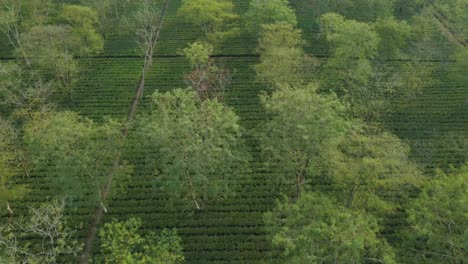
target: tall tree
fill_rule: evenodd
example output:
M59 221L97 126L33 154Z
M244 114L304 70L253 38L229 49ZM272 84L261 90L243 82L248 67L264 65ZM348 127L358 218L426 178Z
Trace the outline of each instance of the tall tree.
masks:
M378 19L373 25L374 30L378 33L381 40L379 44L379 58L384 59L391 59L399 56L401 51L405 46L407 41L410 36L411 32L411 28L406 21L400 21L396 20L392 17L382 19Z
M4 262L3 258L0 263L45 263L48 264L63 263L60 257L66 256L71 257L76 256L82 246L74 239L75 231L68 227L68 219L65 214L64 210L65 204L56 201L45 203L36 208L30 208L28 218L24 218L18 219L14 222L6 225L0 226L0 254L3 251L7 258ZM34 243L31 243L31 239L36 239Z
M139 264L178 264L184 262L182 250L181 240L176 231L164 229L160 234L149 232L143 236L138 233L141 226L141 220L138 218L131 218L124 222L113 221L104 225L103 229L100 230L101 246L101 252L104 256L104 263Z
M262 103L270 117L266 124L262 127L260 137L261 147L269 165L280 168L282 173L277 174L278 179L292 185L293 181L296 188L296 196L299 196L305 185L314 172L314 166L319 166L338 144L347 128L347 122L344 117L345 108L334 95L317 95L317 86L311 84L305 87L295 88L286 88L276 91L271 95L262 97Z
M467 251L468 241L467 234L468 220L467 216L468 194L468 168L466 165L450 175L446 175L440 171L434 178L430 180L418 197L406 209L408 216L409 227L403 231L404 233L401 248L402 257L401 262L408 263L449 263L451 264L462 263L467 259Z
M313 264L318 263L396 263L394 252L385 240L379 237L380 228L377 221L373 216L360 211L351 210L337 204L322 193L304 193L297 201L291 202L286 199L282 202L278 202L276 206L272 211L265 214L265 221L271 236L273 245L279 248L281 253L281 263Z
M236 25L240 17L234 13L234 5L231 1L225 0L183 0L181 6L178 11L178 16L182 18L188 22L200 27L205 35L206 40L213 45L217 46L227 39L239 34L239 27Z
M46 111L52 107L49 98L52 93L57 90L57 86L55 82L51 81L46 82L41 80L39 74L34 71L23 70L17 63L11 62L6 63L0 63L0 105L5 105L14 109L13 113L15 117L25 117L32 118L34 112L42 112Z
M260 54L260 63L254 66L258 80L265 84L268 88L273 90L279 87L299 85L306 82L305 73L311 70L314 61L306 55L302 48L303 43L301 30L295 29L292 24L279 23L273 24L263 25L261 36L257 50Z
M244 17L246 28L252 33L256 35L260 33L262 29L262 25L269 24L275 24L280 23L289 24L293 26L293 27L297 25L297 21L295 13L293 9L289 5L288 0L254 0L250 2L248 11L245 13Z
M199 42L194 42L182 50L181 54L185 56L190 63L192 70L185 75L184 78L186 85L190 88L194 89L198 93L200 100L205 100L209 98L213 99L215 98L220 101L224 100L224 98L227 87L230 83L232 76L229 69L217 66L212 58L210 58L213 52L213 46L207 43Z
M129 167L122 165L114 172L113 162L121 149L122 139L121 124L112 120L108 120L101 125L95 123L72 112L50 113L35 119L25 125L24 139L29 148L29 154L34 162L36 170L43 171L59 198L69 197L74 198L86 198L96 203L102 202L101 197L108 176L111 171L122 177L128 174ZM90 198L83 195L91 193Z
M22 45L20 49L15 52L27 54L31 63L32 67L37 69L44 74L40 78L51 81L56 81L58 88L62 89L70 98L72 98L73 86L76 83L79 70L77 60L74 58L72 37L70 31L62 26L49 25L45 26L36 26L31 28L28 32L21 35Z
M370 60L376 57L380 40L377 33L373 30L371 26L365 23L346 19L342 16L333 13L329 13L320 17L320 21L321 31L325 36L327 40L331 45L331 56L326 65L333 72L329 74L335 75L339 82L338 85L340 85L349 93L366 93L365 89L370 79L373 75L372 65Z
M225 196L232 190L232 185L245 162L247 155L244 149L241 137L242 130L239 124L239 117L229 108L220 103L216 99L200 101L195 91L177 89L163 94L156 92L152 97L154 109L150 115L143 123L143 133L145 137L145 144L158 151L154 161L156 168L156 176L161 178L162 185L172 196L191 199L196 209L202 209L208 200Z
M88 7L76 5L65 5L59 16L59 20L69 27L73 49L73 53L77 55L84 56L96 55L102 52L104 47L104 42L102 36L98 34L97 30L98 18L96 11Z
M365 210L377 216L383 216L405 206L410 198L411 193L420 187L422 180L421 173L418 168L409 158L409 147L403 143L395 136L379 129L357 125L350 129L344 141L339 146L340 154L336 153L332 162L333 173L336 196L340 198L343 206L360 210Z

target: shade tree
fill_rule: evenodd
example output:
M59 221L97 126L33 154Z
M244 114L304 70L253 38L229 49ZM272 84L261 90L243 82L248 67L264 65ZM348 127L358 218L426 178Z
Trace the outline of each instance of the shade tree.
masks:
M303 264L324 263L396 263L394 251L379 234L381 229L376 218L362 211L351 210L340 205L323 193L305 192L298 200L291 202L286 198L278 202L272 211L265 213L264 218L273 246L278 249L281 254L279 258L281 263L299 263Z
M239 123L239 117L228 107L220 103L215 99L208 99L201 101L197 93L191 90L176 89L170 92L162 93L156 92L152 97L153 111L142 123L141 129L145 144L156 152L149 161L154 165L156 179L160 182L162 187L172 198L181 199L185 198L190 200L196 209L203 209L208 201L224 197L233 191L233 185L246 162L248 157L242 139L242 129Z
M462 263L466 260L467 232L468 220L466 216L468 200L468 169L466 165L445 175L442 171L438 171L434 177L429 180L417 197L410 205L405 208L407 215L408 226L401 231L402 243L400 248L401 252L401 262L410 263Z
M77 255L82 246L75 240L75 230L69 227L68 218L65 214L65 203L54 200L54 201L41 204L37 207L30 207L27 217L22 217L10 223L0 226L0 257L2 252L7 259L0 260L1 263L44 263L48 264L59 263L63 263L63 256L73 257ZM34 239L34 243L29 242L31 238Z
M72 199L80 198L96 204L102 203L102 193L106 185L108 174L115 173L115 178L123 179L131 172L130 168L124 161L115 168L114 160L119 155L123 142L121 130L122 125L114 120L105 120L102 124L98 124L73 112L55 112L42 115L27 123L24 130L24 141L28 147L28 154L33 162L35 170L43 172L49 185L54 191L53 195L59 199L68 198ZM117 183L123 181L113 181Z
M311 57L307 56L302 48L304 43L301 30L294 28L292 24L279 23L273 24L262 25L261 35L257 49L260 55L260 62L254 66L256 73L257 80L266 85L267 89L274 90L279 87L299 85L306 83L306 73L313 70L314 61Z
M259 35L262 30L262 26L268 24L277 24L279 23L288 24L294 27L297 25L297 21L296 17L295 12L289 5L288 0L254 0L250 2L248 11L244 14L243 18L245 26L250 33L257 35Z
M13 109L12 115L19 118L33 118L34 112L45 112L49 110L53 107L49 100L52 93L57 90L57 84L53 81L43 81L35 71L29 71L24 69L14 62L9 62L5 63L0 63L0 105L3 105Z
M356 123L338 147L339 151L333 155L331 168L333 180L332 186L340 200L341 205L359 210L365 210L376 216L382 217L405 207L411 198L411 194L419 189L424 181L420 169L409 159L410 148L395 136L378 128L363 125Z
M409 39L411 32L411 28L407 22L403 20L397 20L392 17L386 18L379 18L373 25L374 30L379 34L380 41L379 46L379 59L390 59L398 57L405 46L408 39Z
M98 22L97 12L90 8L85 6L75 5L64 5L58 17L58 20L69 29L73 54L83 56L95 55L101 53L104 47L104 42L102 37L96 30Z
M238 26L239 16L234 11L234 5L231 1L223 0L183 0L182 4L177 13L179 17L201 29L204 35L204 40L215 46L219 46L224 41L239 34L240 31Z
M365 23L354 20L347 20L344 17L334 13L329 13L320 17L321 32L325 37L331 46L331 56L327 62L326 67L332 71L330 74L336 75L338 81L337 85L342 87L348 93L364 93L368 83L373 75L373 70L371 60L377 56L378 48L380 41L378 34L374 31L370 25Z
M189 62L192 69L184 76L184 80L188 88L194 89L198 93L200 100L205 100L209 98L213 99L215 98L220 101L224 100L226 90L232 78L232 74L228 68L217 66L214 60L210 57L213 53L213 46L205 42L193 42L187 47L181 50L180 54L184 55Z
M113 221L105 224L99 233L101 241L100 247L103 263L154 264L177 264L185 262L182 250L182 241L175 230L164 229L158 235L154 232L149 232L141 236L141 219L137 218L131 218L125 221Z
M310 84L304 87L285 88L274 92L270 95L265 95L261 97L262 104L269 117L260 130L259 138L263 154L269 167L279 169L281 173L276 174L276 182L295 186L295 196L299 197L304 188L311 182L316 167L320 167L337 146L349 125L345 118L346 109L334 95L321 95L317 93L317 85Z

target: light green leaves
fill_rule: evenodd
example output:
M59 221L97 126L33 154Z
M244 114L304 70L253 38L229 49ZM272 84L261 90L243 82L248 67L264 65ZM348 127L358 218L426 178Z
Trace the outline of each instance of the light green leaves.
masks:
M395 263L394 254L384 239L378 237L379 229L377 220L370 215L359 211L353 211L338 205L321 193L305 193L295 202L290 202L287 198L278 203L272 211L265 214L265 220L272 237L272 242L282 253L282 263L305 264L328 263L364 263L368 260L372 259L379 262L388 263Z
M270 96L265 96L261 98L266 111L271 117L261 129L260 139L262 150L269 165L280 169L284 172L277 175L279 180L288 184L295 183L296 187L296 193L298 197L305 183L309 181L309 177L314 173L313 166L320 166L327 156L337 145L346 130L348 125L344 118L345 108L334 95L319 95L316 91L318 86L311 84L305 87L284 88L275 92Z
M163 187L172 197L185 197L191 199L196 209L201 209L208 200L225 196L229 193L232 184L246 160L246 155L241 138L242 129L239 124L239 117L229 108L220 103L215 99L200 101L196 92L188 90L177 89L167 93L155 93L152 97L154 104L154 110L143 123L143 130L146 144L156 151L158 155L154 157L153 161L159 171Z
M205 35L205 40L214 45L218 45L229 38L239 34L239 27L236 25L239 19L238 15L234 13L234 6L231 1L221 0L183 0L182 5L178 11L178 16L188 22L200 27Z
M250 33L258 35L261 31L263 25L270 24L275 24L279 23L291 25L293 27L297 26L297 21L296 17L295 12L289 5L288 0L254 0L250 2L249 9L244 16L245 24Z
M102 189L110 172L123 177L130 169L122 165L114 172L113 161L119 152L123 143L120 124L112 120L108 120L102 125L95 123L72 112L59 112L36 118L26 125L24 139L29 148L30 154L35 163L37 170L42 170L56 191L55 195L76 198L91 193L93 194L90 199L95 202L100 201Z
M303 43L301 30L295 29L292 24L279 23L277 24L262 25L261 36L257 50L260 54L260 63L254 66L258 80L265 84L270 89L280 89L278 87L293 86L305 83L305 75L312 61L305 53L302 48Z
M114 264L112 263L129 264L176 264L183 263L184 259L182 251L182 243L175 230L169 230L165 229L158 235L151 231L144 236L140 235L141 220L138 218L131 218L124 222L115 221L105 224L99 233L101 240L101 253L105 255L103 258L104 263Z

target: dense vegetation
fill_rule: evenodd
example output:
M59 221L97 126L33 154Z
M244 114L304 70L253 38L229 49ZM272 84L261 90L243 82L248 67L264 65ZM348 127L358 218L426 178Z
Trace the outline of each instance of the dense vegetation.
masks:
M468 257L468 226L467 101L468 95L467 0L299 0L100 0L0 0L0 263L420 263L464 263Z

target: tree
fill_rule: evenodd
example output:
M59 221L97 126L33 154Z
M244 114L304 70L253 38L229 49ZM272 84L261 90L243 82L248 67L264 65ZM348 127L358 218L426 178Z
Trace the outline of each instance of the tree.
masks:
M404 230L402 242L404 241L401 248L403 257L402 262L409 263L448 263L452 264L463 263L467 256L466 249L468 245L467 234L468 219L466 215L466 206L468 202L468 168L466 165L451 175L446 175L440 171L427 185L415 200L406 209L408 216L408 222L410 226Z
M182 4L177 13L179 17L181 17L186 21L198 27L200 27L205 35L206 40L213 45L217 46L228 38L233 37L239 34L239 28L236 24L239 19L238 15L233 12L234 6L232 2L227 0L183 0Z
M272 244L281 250L281 263L307 264L318 263L395 263L395 256L390 246L378 235L380 230L377 220L373 216L360 211L351 210L336 204L323 193L304 193L296 202L292 203L287 199L282 202L277 202L276 206L272 211L265 214L265 221L272 239Z
M99 33L105 38L107 34L111 32L115 34L115 31L120 32L124 30L124 26L123 19L125 14L134 7L130 1L126 0L102 0L98 1L90 0L81 0L80 2L87 6L91 8L97 13L98 23L97 28ZM115 30L117 26L119 30Z
M101 194L107 182L107 177L114 168L113 161L120 151L122 146L121 124L112 120L107 120L101 125L95 123L72 112L57 112L36 118L25 125L24 139L29 148L29 155L33 159L36 170L44 172L56 195L60 198L68 197L75 198L86 198L94 202L102 202ZM129 173L129 168L125 163L116 169L116 175L123 177ZM91 196L84 197L84 193Z
M104 225L99 234L101 239L101 253L105 255L104 259L104 263L139 264L174 264L183 263L184 259L182 251L181 239L175 230L169 230L165 229L158 235L151 231L144 236L139 235L139 229L142 221L138 218L131 218L124 222L113 221Z
M305 87L293 88L284 88L275 92L271 95L261 97L262 104L270 118L262 128L260 136L261 148L269 165L279 167L282 173L277 174L278 180L291 184L293 178L296 189L296 196L299 197L304 185L309 182L314 172L314 166L320 166L327 156L337 145L347 128L347 123L344 118L345 108L334 95L317 95L317 85L311 84Z
M340 154L336 153L332 162L334 185L336 196L340 198L344 207L365 210L377 216L383 216L403 207L409 201L411 193L421 186L422 175L418 168L409 158L410 149L395 136L375 128L356 125L348 133L345 140L339 146Z
M161 7L160 1L143 0L138 3L137 9L133 16L132 22L130 22L130 26L135 33L138 38L139 44L141 49L145 54L145 68L150 66L152 62L152 58L155 46L158 39L162 21L164 8Z
M77 48L72 50L75 55L86 56L95 55L101 53L104 47L104 42L102 37L97 33L96 28L98 21L97 12L88 7L76 5L65 5L58 18L66 25L68 25L72 40L72 45Z
M379 58L388 59L398 57L402 48L406 45L406 41L410 36L411 32L411 28L406 21L400 21L396 20L392 17L388 17L390 18L378 19L373 25L374 30L378 33L381 40L379 46Z
M224 100L225 91L232 78L230 71L226 68L221 68L215 65L214 60L210 58L213 52L213 46L207 43L195 42L182 50L181 54L185 56L190 63L192 70L184 76L184 80L187 86L193 89L198 93L200 100L205 100L209 98L213 99L215 98L220 101Z
M254 66L258 80L267 85L268 88L273 89L289 85L291 86L303 84L306 81L305 74L313 63L312 59L306 55L302 48L303 42L300 30L296 29L290 24L279 23L279 24L262 25L262 32L257 50L260 54L260 63Z
M0 201L3 207L4 205L11 215L13 212L10 206L10 202L23 196L26 191L26 186L14 182L15 177L20 176L23 172L28 173L25 163L22 159L22 150L18 143L18 139L17 134L13 127L5 120L0 117L0 194Z
M184 197L192 200L196 209L201 209L208 200L226 196L231 189L232 184L247 159L247 155L244 149L242 139L242 130L239 124L239 117L229 108L221 104L215 99L200 101L195 91L178 89L163 94L156 92L152 97L154 110L143 123L142 128L145 143L152 149L158 151L153 161L156 167L156 174L169 194L174 197Z
M297 25L297 21L295 13L293 9L289 5L288 0L254 0L250 2L248 11L245 13L244 17L246 28L252 33L256 35L260 33L263 25L268 24L276 24L281 23L288 24L294 27Z
M191 67L197 69L199 69L205 67L208 63L210 59L210 56L212 56L214 50L212 45L208 44L210 43L196 41L198 42L190 43L189 42L189 46L183 49L183 50L179 53L185 56L189 62Z
M53 82L43 82L36 72L22 69L17 63L11 62L0 63L0 105L5 105L14 109L14 115L18 117L27 117L32 118L34 112L43 112L48 110L52 106L49 102L49 97L56 89L57 85Z
M45 74L42 75L44 80L51 79L50 75L52 72L52 81L56 81L61 89L67 94L70 99L72 98L73 87L77 80L77 76L79 71L78 64L72 52L73 44L71 33L68 29L62 26L49 25L45 26L36 26L30 29L28 32L21 35L22 46L16 52L18 53L27 54L32 66Z
M64 203L53 201L54 202L41 204L38 208L30 208L28 218L22 218L12 223L0 227L0 252L4 251L7 257L7 263L64 263L58 259L63 255L72 256L76 256L82 246L74 239L75 231L68 227L68 220L64 213ZM30 243L31 237L36 238L35 243Z
M347 20L343 17L337 14L329 13L320 17L320 21L321 31L325 36L327 40L331 44L332 52L331 56L326 65L327 68L331 69L330 75L335 75L339 82L337 85L341 85L348 93L363 93L367 92L366 88L369 81L373 75L373 71L371 61L377 55L378 47L380 40L376 32L373 31L371 26L365 23L352 20Z

